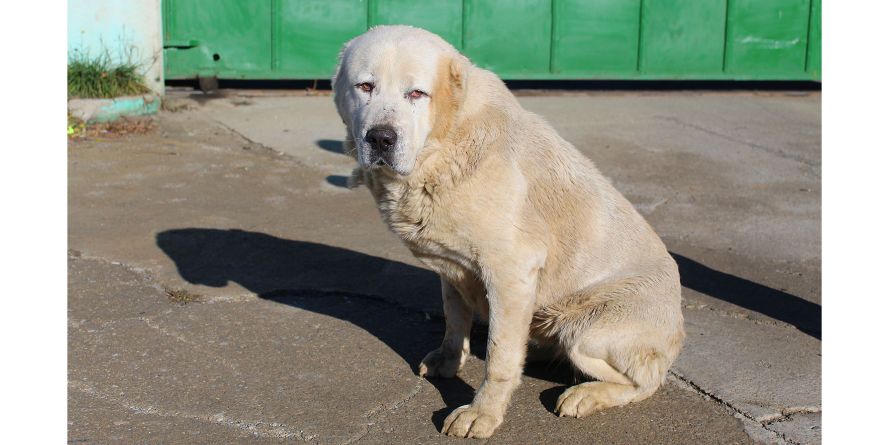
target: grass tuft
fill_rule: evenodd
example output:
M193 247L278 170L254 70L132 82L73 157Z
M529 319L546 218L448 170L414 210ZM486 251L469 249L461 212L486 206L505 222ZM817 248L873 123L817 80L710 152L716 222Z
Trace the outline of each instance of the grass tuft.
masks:
M113 63L108 53L96 57L80 54L75 55L69 58L67 72L69 98L111 98L123 96L143 94L149 92L139 71L138 65L134 63Z

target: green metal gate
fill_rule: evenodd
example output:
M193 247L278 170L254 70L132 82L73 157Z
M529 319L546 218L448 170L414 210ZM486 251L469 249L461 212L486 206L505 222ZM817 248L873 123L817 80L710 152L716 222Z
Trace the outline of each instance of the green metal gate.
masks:
M378 24L408 24L424 28L440 35L481 66L491 69L505 79L592 79L821 80L821 0L192 0L163 0L165 74L167 79L186 79L201 76L228 79L314 79L331 77L343 42Z

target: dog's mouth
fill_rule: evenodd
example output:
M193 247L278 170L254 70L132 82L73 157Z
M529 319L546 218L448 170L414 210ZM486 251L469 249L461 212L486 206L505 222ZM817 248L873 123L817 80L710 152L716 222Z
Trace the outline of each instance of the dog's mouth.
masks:
M375 157L368 162L368 170L374 170L379 169L391 172L401 176L406 176L410 174L412 168L403 168L401 164L395 162L391 159L387 159L383 155L378 157Z
M387 160L380 156L378 157L374 157L368 162L368 166L370 169L374 169L387 167L393 169L392 164Z
M369 150L367 162L368 165L373 168L385 167L389 167L393 169L395 165L394 153L381 153L374 150L370 148Z
M362 150L364 147L361 147L361 165L370 170L381 169L389 169L398 175L405 176L409 174L412 167L406 168L402 160L398 158L398 154L394 150L384 153L380 153L370 147L365 147L366 152Z

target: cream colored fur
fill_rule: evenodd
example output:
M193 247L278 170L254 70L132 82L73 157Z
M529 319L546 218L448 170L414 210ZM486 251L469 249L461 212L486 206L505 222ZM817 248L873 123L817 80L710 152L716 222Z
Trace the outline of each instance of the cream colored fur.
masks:
M406 26L383 26L372 29L345 45L334 82L336 106L348 130L347 149L361 164L353 173L352 184L368 186L384 220L421 262L440 275L447 331L441 347L429 353L419 366L422 376L454 377L469 353L469 331L475 315L489 320L485 379L471 404L456 409L444 422L443 433L464 437L489 437L501 423L512 393L519 383L529 341L559 349L580 372L597 380L567 388L555 407L560 416L583 417L602 409L645 399L660 386L684 339L679 278L676 264L650 226L594 166L540 117L524 110L497 76L476 66L436 35ZM390 124L402 138L392 165L368 164L371 148L364 140L368 128ZM375 89L367 96L355 86L371 78ZM416 87L429 94L419 103L407 96Z

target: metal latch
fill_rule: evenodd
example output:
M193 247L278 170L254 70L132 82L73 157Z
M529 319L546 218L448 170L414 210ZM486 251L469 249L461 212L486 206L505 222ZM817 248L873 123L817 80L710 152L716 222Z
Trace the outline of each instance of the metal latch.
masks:
M164 48L168 48L185 49L193 48L198 46L200 42L197 40L168 40L164 42Z

